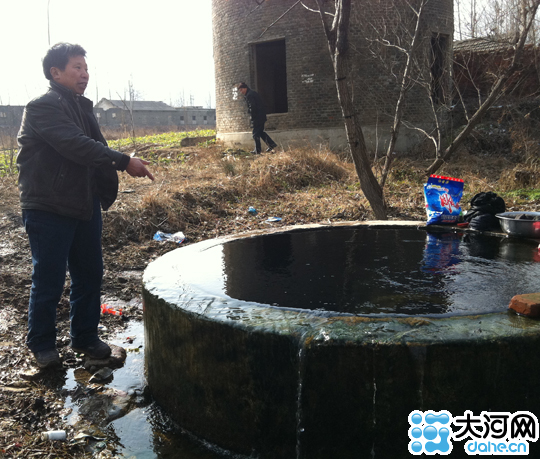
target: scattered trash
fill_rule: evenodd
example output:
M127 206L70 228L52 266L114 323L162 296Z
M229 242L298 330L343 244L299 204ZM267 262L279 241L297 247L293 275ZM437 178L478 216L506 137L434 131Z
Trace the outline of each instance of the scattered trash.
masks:
M101 313L103 314L107 314L120 316L123 314L123 310L120 306L119 308L112 307L107 304L102 304L101 307Z
M180 244L186 239L185 236L183 232L178 232L173 234L169 233L164 233L160 231L157 231L153 237L153 240L160 241L167 241L176 242Z
M270 222L278 222L282 220L282 218L280 217L270 217L265 221Z
M459 203L461 199L465 182L461 179L436 175L432 175L428 178L428 182L424 186L424 193L426 205L427 219L427 225L434 224L457 224L462 213L461 208Z
M251 206L248 208L248 212L253 215L257 215L257 210L252 206Z
M66 431L64 430L58 430L54 431L50 431L44 432L41 435L41 439L44 440L48 440L52 441L59 440L66 440Z

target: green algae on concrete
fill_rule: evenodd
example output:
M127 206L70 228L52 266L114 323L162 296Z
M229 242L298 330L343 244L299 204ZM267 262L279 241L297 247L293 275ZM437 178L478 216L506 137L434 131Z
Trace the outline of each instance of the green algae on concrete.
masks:
M232 239L224 238L187 246L169 253L149 265L143 278L147 382L154 398L184 428L203 439L239 454L263 458L356 458L360 457L393 458L408 455L408 414L414 410L447 410L456 416L468 409L479 415L481 411L529 411L540 414L540 397L536 372L540 362L540 323L508 312L452 317L380 317L328 315L302 310L284 309L215 295L204 283L206 250ZM455 445L451 457L460 457L460 447Z

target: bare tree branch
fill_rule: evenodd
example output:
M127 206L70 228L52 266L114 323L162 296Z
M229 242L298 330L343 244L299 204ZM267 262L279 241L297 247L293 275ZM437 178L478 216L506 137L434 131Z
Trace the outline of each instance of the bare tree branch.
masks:
M258 38L260 38L272 27L278 22L285 16L295 7L300 3L301 3L301 0L298 0L287 10L277 19L271 24L262 32Z
M248 13L248 17L250 15L262 6L262 4L267 0L255 0L255 3L258 5Z
M403 51L406 56L406 62L401 81L399 95L396 103L393 122L390 133L390 140L387 151L385 162L383 169L380 185L384 187L391 165L393 158L393 154L402 121L403 114L406 95L410 87L409 82L413 68L413 62L420 37L421 25L423 18L424 7L429 0L422 0L418 12L407 2L409 6L416 16L416 22L415 29L409 49Z
M311 12L318 13L319 15L320 11L318 10L316 10L309 7L302 2L301 1L302 6L307 10ZM329 12L324 12L324 14L326 14L330 16L335 16L331 13Z

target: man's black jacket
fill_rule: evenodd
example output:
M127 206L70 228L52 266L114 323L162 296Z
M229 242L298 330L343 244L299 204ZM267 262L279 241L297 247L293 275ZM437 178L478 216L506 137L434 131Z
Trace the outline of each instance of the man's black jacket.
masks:
M19 152L17 158L17 166L19 170L19 184L21 209L35 209L44 210L66 216L87 220L92 217L93 195L98 195L104 210L108 209L114 202L117 196L118 188L117 170L126 170L130 157L108 147L93 113L92 101L82 96L77 96L71 90L51 81L51 87L47 93L31 101L25 108L21 126L18 136Z
M267 119L266 114L266 110L262 99L258 93L250 89L248 89L245 95L249 113L252 121L254 125L264 123Z

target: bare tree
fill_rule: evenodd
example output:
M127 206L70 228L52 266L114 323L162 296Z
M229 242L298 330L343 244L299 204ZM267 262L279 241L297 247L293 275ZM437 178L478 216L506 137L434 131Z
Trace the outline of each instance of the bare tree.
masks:
M461 4L463 2L460 0L455 0L454 3L455 7L454 10L457 16L457 23L458 29L457 33L460 40L463 40L462 25Z
M309 8L301 1L297 1L286 11L263 31L262 35L297 5L301 4L307 9L319 14L327 40L329 52L333 66L338 98L341 108L348 143L362 190L378 219L387 219L387 211L383 191L384 185L391 167L393 153L403 122L403 117L407 94L416 83L415 81L422 72L417 52L421 39L424 9L429 0L421 0L414 2L404 1L413 20L403 21L404 17L396 17L389 19L383 29L388 35L383 34L374 40L382 47L391 48L401 55L399 69L388 69L389 73L395 75L399 90L392 113L386 113L392 120L384 165L379 182L373 171L360 121L360 113L355 105L353 91L353 77L351 67L351 50L349 40L349 21L351 10L351 0L316 0L317 10ZM398 9L392 9L395 15L399 16ZM395 62L391 62L390 67L396 67ZM401 30L389 29L395 26ZM373 30L377 30L377 26L373 25Z
M205 104L207 109L212 107L212 95L210 91L207 96Z
M454 138L443 152L437 150L435 160L426 171L428 175L436 172L453 154L477 125L480 123L483 117L491 106L504 94L507 89L506 85L514 74L518 69L522 59L523 51L540 5L540 0L519 0L517 13L516 17L517 23L515 30L515 35L507 41L507 45L511 50L511 54L507 66L504 61L501 66L501 73L497 75L488 95L476 111L469 119L463 130Z
M171 101L171 105L175 107L184 107L186 99L185 98L185 92L183 88L181 91L181 92L178 93L177 98Z
M418 50L421 44L422 34L422 27L425 8L429 0L421 0L416 7L412 3L405 1L409 13L412 13L412 21L405 17L406 12L402 15L397 8L394 14L399 16L397 20L391 21L381 27L374 24L372 26L376 36L372 41L380 46L372 47L372 54L388 72L395 75L399 90L393 110L392 118L386 155L379 185L384 188L394 155L394 151L403 121L404 110L407 102L407 95L414 85L418 85L422 75L426 72L422 70L422 63L419 59ZM397 64L385 58L386 53L381 52L381 48L387 48L395 51L403 57L398 61L402 63L402 68L396 71ZM393 28L389 28L391 23L395 24ZM428 62L428 59L423 59L423 62Z
M130 79L128 82L128 87L127 96L125 92L123 97L117 93L121 100L124 107L129 113L129 124L131 131L130 133L131 137L132 143L135 144L135 130L134 113L133 115L134 107L134 103L140 93L134 89L133 84Z
M380 184L373 172L360 122L360 117L354 102L352 87L351 62L351 51L349 41L349 19L351 11L351 0L315 0L318 10L309 9L301 0L296 2L264 31L277 22L289 11L298 4L319 14L327 40L329 52L332 61L337 93L342 112L348 143L362 190L378 219L387 219L383 188L391 166L393 150L402 125L423 133L434 145L435 161L426 171L428 175L436 172L462 143L505 89L505 85L517 69L539 5L540 0L506 0L516 20L511 22L516 32L510 42L513 51L510 63L501 65L501 71L488 96L484 99L479 96L480 106L468 119L468 123L443 152L441 147L444 133L444 123L441 116L449 107L444 103L449 100L449 94L444 94L437 101L436 90L437 83L428 69L433 67L435 56L425 55L427 47L423 47L424 56L417 52L422 36L422 25L425 6L430 0L404 1L409 7L415 22L400 32L393 31L394 36L380 36L376 40L382 45L398 51L402 56L402 67L393 70L399 89L393 112L388 147ZM403 119L404 108L407 104L408 93L413 86L423 87L432 112L433 126L430 131ZM467 7L468 27L470 36L474 36L481 30L487 30L489 22L486 17L479 15L477 0L471 0ZM390 18L387 23L400 23L394 18ZM498 18L509 17L502 14L498 11Z
M383 220L387 220L387 212L382 188L373 173L363 132L360 124L359 115L354 104L351 89L352 81L350 69L349 24L351 5L351 0L334 0L334 12L330 15L325 9L325 0L316 0L322 24L327 38L329 51L333 66L338 98L341 107L348 143L359 179L361 188L377 218Z

